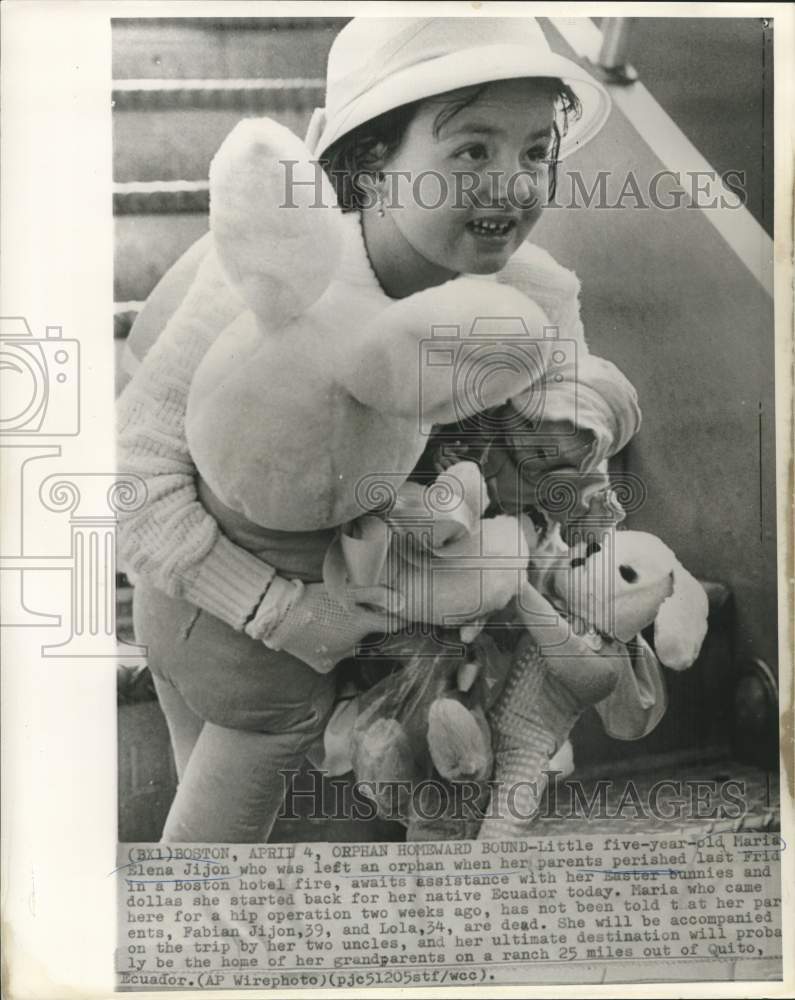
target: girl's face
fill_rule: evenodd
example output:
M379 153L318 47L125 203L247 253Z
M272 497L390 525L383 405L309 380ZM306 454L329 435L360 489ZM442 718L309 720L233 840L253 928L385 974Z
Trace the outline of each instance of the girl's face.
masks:
M534 80L522 79L490 83L476 99L451 116L438 128L437 118L456 96L448 94L424 102L411 122L397 151L385 162L384 223L395 231L391 235L401 257L410 249L431 264L454 273L487 274L501 270L531 232L548 198L551 168L549 158L553 143L554 97ZM397 248L401 240L408 246Z

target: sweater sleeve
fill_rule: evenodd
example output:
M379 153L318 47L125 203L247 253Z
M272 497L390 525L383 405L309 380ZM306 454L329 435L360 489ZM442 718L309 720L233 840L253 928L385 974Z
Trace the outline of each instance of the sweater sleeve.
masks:
M141 509L119 516L119 554L121 567L135 577L144 577L172 596L186 599L240 630L258 607L276 572L248 551L231 543L197 497L196 474L185 436L185 415L191 379L207 349L243 306L226 284L212 249L205 257L188 292L117 401L118 471L139 476L146 485L146 499Z
M575 273L560 265L549 252L534 244L525 242L497 277L498 281L511 285L525 294L544 310L552 325L558 327L560 339L574 339L579 354L589 353L580 314L580 283Z

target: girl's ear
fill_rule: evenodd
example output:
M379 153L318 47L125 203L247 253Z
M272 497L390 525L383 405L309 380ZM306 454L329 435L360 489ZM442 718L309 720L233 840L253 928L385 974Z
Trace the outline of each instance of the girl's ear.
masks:
M386 143L382 141L377 141L370 144L365 151L360 152L356 168L355 179L355 185L364 197L364 203L362 207L373 208L390 196L387 187L387 179L384 174L388 148Z
M384 141L377 141L369 148L366 158L366 168L377 176L381 180L383 180L383 172L386 166L388 146Z
M670 669L681 670L690 667L698 656L707 631L708 600L704 587L676 560L672 570L674 588L672 594L661 605L656 618L654 630L655 651L660 661Z
M361 208L374 208L386 199L387 195L385 182L380 170L359 170L355 177L355 186L362 198Z

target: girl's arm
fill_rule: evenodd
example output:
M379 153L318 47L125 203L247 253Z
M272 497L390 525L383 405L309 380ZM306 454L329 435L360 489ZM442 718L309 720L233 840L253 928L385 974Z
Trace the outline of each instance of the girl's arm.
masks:
M240 310L239 302L230 294L212 251L204 256L180 303L158 337L152 327L149 332L157 338L118 401L118 463L120 474L135 474L143 479L148 494L142 509L121 516L119 530L120 560L131 573L145 576L168 594L189 600L240 630L257 607L274 576L274 571L251 554L229 542L197 498L196 471L185 441L184 421L188 390L194 373L205 351ZM164 323L165 303L159 302L160 318ZM171 289L175 299L181 290L178 286Z

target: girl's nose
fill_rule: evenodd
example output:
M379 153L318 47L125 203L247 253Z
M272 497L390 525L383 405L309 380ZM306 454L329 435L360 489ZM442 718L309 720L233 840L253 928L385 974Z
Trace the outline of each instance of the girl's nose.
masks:
M537 167L529 169L525 166L518 166L509 182L508 197L513 208L523 211L535 208L543 204L546 188L546 167L540 163Z
M489 201L492 206L500 206L514 211L525 212L544 204L547 184L547 172L546 165L540 163L536 166L528 167L526 163L506 154L499 163L494 163L488 173L488 187Z
M511 155L503 154L494 165L492 176L493 180L492 195L496 204L506 207L515 207L516 198L517 170L517 163Z

